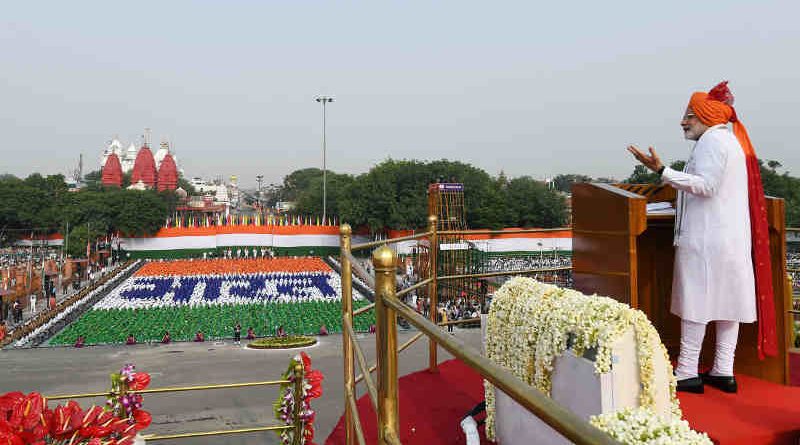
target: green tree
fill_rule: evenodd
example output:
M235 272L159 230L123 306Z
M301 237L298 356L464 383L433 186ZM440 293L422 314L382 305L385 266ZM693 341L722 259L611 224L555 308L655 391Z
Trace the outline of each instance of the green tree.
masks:
M788 172L780 173L777 170L782 167L780 162L772 160L760 161L760 170L763 187L766 195L784 199L786 223L787 226L797 227L800 223L800 178L790 176Z
M634 168L633 173L623 182L631 184L657 184L661 182L661 178L659 174L651 171L648 168L641 164L637 164ZM682 171L685 165L685 161L681 160L675 160L668 166L674 170Z
M315 168L307 168L295 171L285 177L280 192L280 201L296 201L301 193L308 190L312 183L319 178L319 187L322 183L321 180L323 173L321 169Z
M579 174L559 174L554 177L553 181L555 189L565 193L571 193L572 185L578 183L590 182L593 180L590 176Z
M505 221L507 226L528 227L543 227L549 228L565 226L567 220L566 205L564 197L548 189L543 183L528 176L524 176L510 180L506 193L506 199L508 211Z
M306 188L302 190L298 190L296 196L296 211L303 214L318 215L323 215L323 194L322 177L311 178L306 184ZM327 199L326 210L328 216L340 215L340 204L344 201L349 190L355 179L350 175L327 172Z

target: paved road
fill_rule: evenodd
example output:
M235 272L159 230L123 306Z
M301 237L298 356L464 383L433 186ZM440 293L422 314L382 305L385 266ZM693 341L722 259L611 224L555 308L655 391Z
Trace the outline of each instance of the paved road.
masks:
M221 344L176 343L169 345L103 346L80 349L60 347L0 351L0 393L16 390L27 392L38 391L46 395L104 391L108 388L108 374L128 363L135 363L138 369L152 374L152 387L177 386L279 379L294 352L249 350L228 342ZM243 390L237 389L150 395L145 397L145 406L153 415L154 421L147 433L169 433L226 429L274 423L271 404L277 396L276 387L260 387ZM314 367L324 372L323 397L312 403L317 412L317 442L324 442L343 412L341 338L338 334L322 338L317 345L304 349L312 358ZM156 443L173 444L279 444L275 434L267 432L242 435L165 441ZM427 341L421 340L401 354L400 375L423 369L427 361ZM457 329L455 334L477 349L480 343L480 331L476 329ZM374 336L365 334L359 339L370 363L375 361ZM404 342L415 332L401 332L399 341ZM440 360L450 359L450 355L441 351ZM96 399L95 403L105 403Z

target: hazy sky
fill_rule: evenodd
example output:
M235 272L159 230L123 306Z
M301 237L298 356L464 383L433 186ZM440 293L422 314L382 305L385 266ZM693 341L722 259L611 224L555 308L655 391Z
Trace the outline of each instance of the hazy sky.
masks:
M117 133L125 142L137 139L150 126L155 143L164 135L172 140L186 176L238 175L245 186L253 185L259 172L274 183L296 168L321 165L322 107L313 101L316 94L332 94L337 100L328 107L328 168L339 172L360 173L386 158L455 159L472 163L494 174L545 176L576 171L594 176L626 177L635 164L624 149L627 144L654 145L666 160L685 158L690 144L683 140L678 123L692 90L707 90L720 80L730 79L740 117L747 126L760 158L780 160L788 170L800 175L800 152L791 137L796 133L800 91L800 3L795 1L655 2L445 2L179 1L129 2L10 2L3 5L0 28L0 171L23 176L31 172L64 173L76 165L79 153L85 154L85 170L96 169L104 143Z

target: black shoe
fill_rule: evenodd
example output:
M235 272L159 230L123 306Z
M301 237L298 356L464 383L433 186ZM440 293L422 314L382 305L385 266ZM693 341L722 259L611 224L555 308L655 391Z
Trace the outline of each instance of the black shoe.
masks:
M712 386L724 392L729 393L737 393L738 387L736 380L734 376L714 376L709 373L702 373L701 378L703 382Z
M677 381L677 388L676 388L678 392L686 392L700 394L704 394L704 387L703 380L699 377L695 377L691 378L683 379Z

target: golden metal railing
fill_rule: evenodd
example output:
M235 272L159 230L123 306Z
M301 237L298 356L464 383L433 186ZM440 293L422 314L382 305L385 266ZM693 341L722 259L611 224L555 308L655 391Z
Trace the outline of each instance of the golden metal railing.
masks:
M149 434L141 436L147 441L152 441L215 436L271 431L294 430L294 443L299 445L302 434L303 425L300 420L299 413L295 412L293 417L296 422L292 425L270 425L224 430L167 434ZM295 400L302 400L302 365L294 369L295 375L301 378L295 378L293 382L289 380L278 380L236 383L188 386L156 388L128 392L140 394L150 394L213 390L220 389L229 389L279 385L293 383L294 385L293 391ZM74 399L102 397L107 398L117 395L111 391L101 392L44 396L45 403L54 400ZM301 403L295 403L295 410L301 409Z
M569 440L579 444L618 444L614 439L556 403L547 396L485 358L477 351L442 331L439 326L480 322L480 318L436 323L438 301L437 286L439 280L446 280L555 272L572 269L567 267L442 276L437 276L438 239L440 235L455 236L470 234L505 234L549 232L565 229L536 229L461 231L437 231L436 216L428 218L428 232L351 246L351 228L346 223L340 227L341 244L344 376L345 396L345 439L347 445L351 445L356 441L361 445L365 443L355 399L355 384L363 380L367 387L367 393L377 413L378 444L399 444L398 431L399 420L398 399L398 355L424 335L429 338L429 352L428 369L435 372L437 368L437 344L441 346L480 374ZM386 246L392 243L426 238L429 251L429 278L400 291L396 290L397 254ZM376 277L371 284L375 291L375 303L356 311L352 311L352 270L357 267L361 275L366 274L350 252L379 246L371 255ZM368 368L360 345L356 340L352 321L354 316L364 313L371 309L375 309L377 364ZM398 297L426 286L428 288L430 320L424 317L401 302ZM402 345L397 347L397 314L406 319L420 331ZM361 374L354 376L355 360L357 359ZM377 389L370 374L377 369Z

